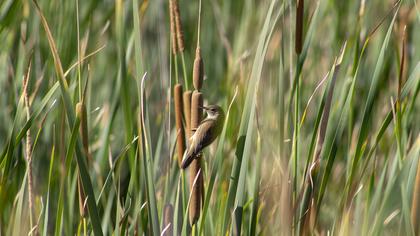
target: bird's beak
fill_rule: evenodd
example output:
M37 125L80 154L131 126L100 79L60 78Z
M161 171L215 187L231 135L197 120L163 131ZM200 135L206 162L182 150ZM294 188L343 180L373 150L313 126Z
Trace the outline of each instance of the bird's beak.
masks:
M210 108L203 106L197 106L201 109L208 110Z

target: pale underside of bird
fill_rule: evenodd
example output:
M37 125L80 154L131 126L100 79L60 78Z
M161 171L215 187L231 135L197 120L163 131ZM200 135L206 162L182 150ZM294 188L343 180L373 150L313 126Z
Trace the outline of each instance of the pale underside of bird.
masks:
M181 166L184 169L188 167L195 158L201 153L203 149L211 144L218 136L221 132L223 127L224 117L224 112L219 106L215 105L211 105L203 108L208 114L207 118L202 121L191 137L189 141L190 145L184 154L183 160Z

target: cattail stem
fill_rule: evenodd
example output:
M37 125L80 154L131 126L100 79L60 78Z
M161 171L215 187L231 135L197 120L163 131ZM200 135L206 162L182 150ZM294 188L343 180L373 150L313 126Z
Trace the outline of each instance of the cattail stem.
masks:
M200 39L201 23L201 16L202 2L203 1L199 0L199 13L198 17L197 36L197 47L199 47L200 43Z
M186 90L190 89L189 88L188 80L187 75L186 69L184 56L184 52L182 50L181 54L182 66L183 70L184 80Z
M185 149L186 145L185 144L185 133L184 128L182 122L183 104L182 99L182 85L180 84L176 84L174 88L174 93L175 113L176 128L177 142L178 162L179 166L181 165L183 156Z
M178 59L176 53L174 56L174 64L175 76L175 80L176 84L179 84L178 75Z
M201 203L202 197L201 197L203 185L203 176L201 168L201 153L196 159L192 161L190 169L191 170L190 175L191 199L189 210L189 216L190 224L193 225L198 221L200 215L201 209ZM202 118L202 109L200 108L203 104L203 96L201 92L195 91L192 96L191 107L191 129L194 129L198 127ZM197 178L196 184L194 186L194 180Z
M76 16L77 22L76 20L77 30L77 46L78 52L77 50L78 57L77 70L78 83L79 91L79 100L83 99L82 98L82 91L81 72L81 64L82 60L81 57L82 57L80 41L80 31L79 12L79 1L77 0L76 3Z
M295 40L295 51L298 55L300 54L302 50L303 38L303 27L304 7L304 0L297 0L296 17L296 21Z
M84 231L84 235L87 235L87 225L86 218L83 218L83 225Z

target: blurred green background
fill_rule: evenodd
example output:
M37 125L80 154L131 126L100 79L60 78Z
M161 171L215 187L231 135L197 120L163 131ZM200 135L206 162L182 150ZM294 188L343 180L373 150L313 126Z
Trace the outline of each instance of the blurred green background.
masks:
M312 234L390 234L414 235L420 226L413 221L413 214L420 211L415 205L416 174L420 152L420 103L417 97L420 89L420 7L417 0L389 1L378 0L345 1L329 0L305 1L303 22L304 46L301 54L295 53L296 0L246 0L240 1L202 0L200 48L204 64L204 104L218 104L230 113L225 124L225 133L205 152L204 171L205 200L209 205L205 217L201 216L196 228L190 228L186 221L189 187L176 163L175 140L176 135L172 91L175 80L174 57L170 51L169 0L39 1L40 13L32 0L1 0L0 5L0 191L0 235L52 234L67 235L102 232L106 234L159 235L164 227L164 204L172 204L175 209L173 227L183 234L222 235L227 233L245 235ZM77 120L71 118L85 85L90 155L85 165L89 185L96 201L88 202L89 214L83 219L78 212L77 178L80 166L86 155L80 152ZM185 41L185 66L190 86L196 45L199 1L178 0ZM29 205L27 152L25 148L28 129L32 144L33 206ZM55 85L60 79L59 67L53 57L52 41L46 35L51 31L68 87ZM29 117L24 104L24 78L30 66L28 81ZM141 80L147 71L144 83L144 110L140 105ZM183 71L178 54L178 75L182 83ZM144 128L139 121L142 111L145 116ZM45 17L49 29L41 21L41 11ZM92 214L100 220L95 224ZM298 81L298 90L292 85Z

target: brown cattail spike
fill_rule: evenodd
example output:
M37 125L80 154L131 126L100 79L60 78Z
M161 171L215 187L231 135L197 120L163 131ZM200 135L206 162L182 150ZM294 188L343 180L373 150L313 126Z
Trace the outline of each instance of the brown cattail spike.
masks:
M195 91L194 91L192 95L191 104L191 128L194 129L198 127L201 121L202 117L202 110L203 109L199 108L203 106L203 95L201 92Z
M184 115L186 131L186 135L189 139L191 136L191 105L192 91L190 90L186 91L185 91L183 95L183 101Z
M175 22L176 35L177 39L178 50L182 52L184 51L184 38L182 28L180 13L178 1L176 0L171 0L174 2L172 3Z
M176 54L178 50L176 36L175 16L174 11L174 5L173 1L175 0L169 0L169 4L170 22L170 29L171 39L172 51L174 55Z
M162 235L165 236L172 236L173 234L173 216L174 212L172 204L166 204L164 208L163 223Z
M296 17L296 21L295 40L295 52L298 54L300 54L302 50L303 38L303 27L304 7L304 0L297 0Z
M204 70L203 61L201 55L201 50L199 46L196 49L196 53L194 62L193 73L193 84L195 89L199 91L202 87L204 74Z
M191 226L195 224L198 220L200 215L202 204L203 182L203 175L201 165L201 161L202 157L200 153L199 156L191 163L190 171L191 169L190 176L190 184L192 193L191 194L191 198L189 210L189 218L190 224Z
M182 99L182 91L183 89L181 84L176 84L174 88L174 93L175 113L177 141L178 163L180 167L182 160L186 145L185 142L185 133L184 128L182 122L183 104Z
M190 171L191 169L190 176L190 184L192 193L191 194L191 200L189 210L189 216L190 224L193 225L198 221L200 215L201 209L201 205L203 182L203 175L201 167L201 153L196 159L192 161ZM201 92L195 91L192 96L191 107L191 129L196 129L199 125L201 121L202 117L202 111L201 107L203 106L203 96Z

